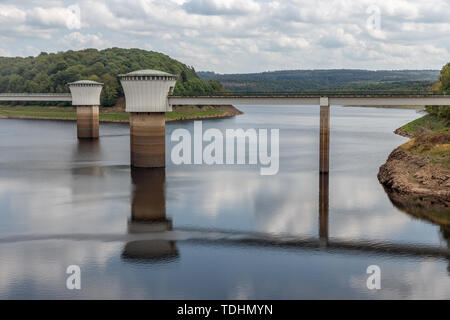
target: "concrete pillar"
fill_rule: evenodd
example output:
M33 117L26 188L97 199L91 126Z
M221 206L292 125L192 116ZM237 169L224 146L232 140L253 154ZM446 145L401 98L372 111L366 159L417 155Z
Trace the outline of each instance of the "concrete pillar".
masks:
M319 178L319 234L319 238L321 245L326 246L328 242L329 234L328 230L329 224L329 173L320 173Z
M76 106L77 110L77 137L80 139L97 139L99 136L99 114L100 96L103 85L104 84L93 81L87 80L82 80L68 84L72 95L72 105Z
M320 100L320 146L319 167L320 173L328 173L329 171L330 142L330 107L329 102L327 97L321 97Z
M80 139L97 139L99 136L99 106L77 106L77 137Z
M161 168L165 167L165 113L138 113L132 112L130 115L130 140L131 162L131 166L145 168Z
M130 138L131 166L141 168L160 168L165 167L165 113L172 111L172 107L168 102L168 95L173 89L177 80L177 76L156 70L141 70L122 75L119 75L125 96L126 104L126 111L130 113Z

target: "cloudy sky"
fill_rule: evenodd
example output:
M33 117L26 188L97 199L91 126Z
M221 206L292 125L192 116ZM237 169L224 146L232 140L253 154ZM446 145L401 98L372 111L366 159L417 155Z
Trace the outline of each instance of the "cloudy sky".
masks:
M165 53L199 70L208 70L223 73L238 73L285 69L342 68L386 69L439 69L450 60L450 0L358 0L178 0L0 0L0 56L21 56L38 55L41 51L54 52L71 49L120 47L146 49Z

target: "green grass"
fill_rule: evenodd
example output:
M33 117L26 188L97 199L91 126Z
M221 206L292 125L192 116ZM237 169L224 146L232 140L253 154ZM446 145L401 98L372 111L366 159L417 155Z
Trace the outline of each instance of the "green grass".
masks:
M400 128L401 131L415 136L423 133L436 131L443 130L449 127L449 121L441 118L439 118L433 115L428 114L407 124Z
M48 118L76 119L76 111L74 107L60 107L36 106L6 106L0 105L0 114L4 116L11 117L25 117Z
M172 119L176 118L180 118L189 116L191 117L215 115L223 115L224 113L223 111L217 110L206 110L202 111L195 111L183 113L173 112L166 113L166 118Z
M432 163L439 164L446 168L450 169L450 125L449 120L435 116L436 115L427 114L425 116L415 120L400 128L401 132L406 133L413 138L405 144L401 146L402 149L425 158Z
M99 119L100 117L100 120L124 121L129 121L129 114L125 112L100 112Z
M438 129L421 134L412 139L408 142L401 146L401 148L414 154L426 157L429 161L433 163L440 164L446 168L450 169L450 128L445 128L443 129Z
M67 113L63 112L59 113L55 112L28 112L24 111L22 112L7 112L7 114L6 115L11 117L18 116L26 117L47 118L59 118L76 119L76 114L74 113Z
M76 119L76 107L34 106L4 106L0 105L0 115L11 117L47 118ZM172 112L166 113L166 119L180 119L188 117L215 116L220 116L224 114L224 112L220 110L214 109L214 107L206 108L203 110L194 109L186 106L186 108L180 109L176 112ZM100 120L113 121L129 121L129 113L121 111L113 111L101 108L99 116Z

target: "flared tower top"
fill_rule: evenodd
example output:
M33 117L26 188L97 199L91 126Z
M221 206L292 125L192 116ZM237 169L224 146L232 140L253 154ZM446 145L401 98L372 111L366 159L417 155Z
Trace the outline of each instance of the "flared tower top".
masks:
M71 92L72 98L72 104L76 106L96 106L100 105L100 95L103 87L103 83L98 82L89 80L82 80L74 82L68 84Z
M81 80L79 81L68 83L69 86L103 86L103 83L95 82L97 81L87 80Z
M125 80L176 80L178 77L175 75L165 72L158 70L147 69L146 70L142 70L134 71L126 74L122 74L118 76Z
M168 96L174 89L178 77L174 75L158 70L141 70L119 75L124 92L126 103L126 112L170 112L172 109L168 102Z

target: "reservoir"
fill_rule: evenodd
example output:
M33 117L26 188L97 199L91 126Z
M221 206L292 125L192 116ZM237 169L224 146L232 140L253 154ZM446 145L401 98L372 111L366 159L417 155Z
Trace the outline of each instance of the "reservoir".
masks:
M395 129L421 116L416 110L331 106L331 149L327 216L320 215L318 162L319 144L319 108L315 106L236 106L245 113L233 118L203 121L203 129L279 129L279 173L271 176L260 175L259 167L250 165L175 165L170 161L171 133L180 127L193 132L194 122L169 122L166 128L166 170L130 169L129 125L116 123L101 123L99 141L77 141L75 122L60 121L0 119L0 299L7 299L357 299L450 299L450 223L439 225L395 207L377 179L378 170L394 148L408 140L393 133ZM78 265L81 271L81 290L67 290L67 266ZM367 267L377 264L381 271L381 290L370 290L367 286Z

